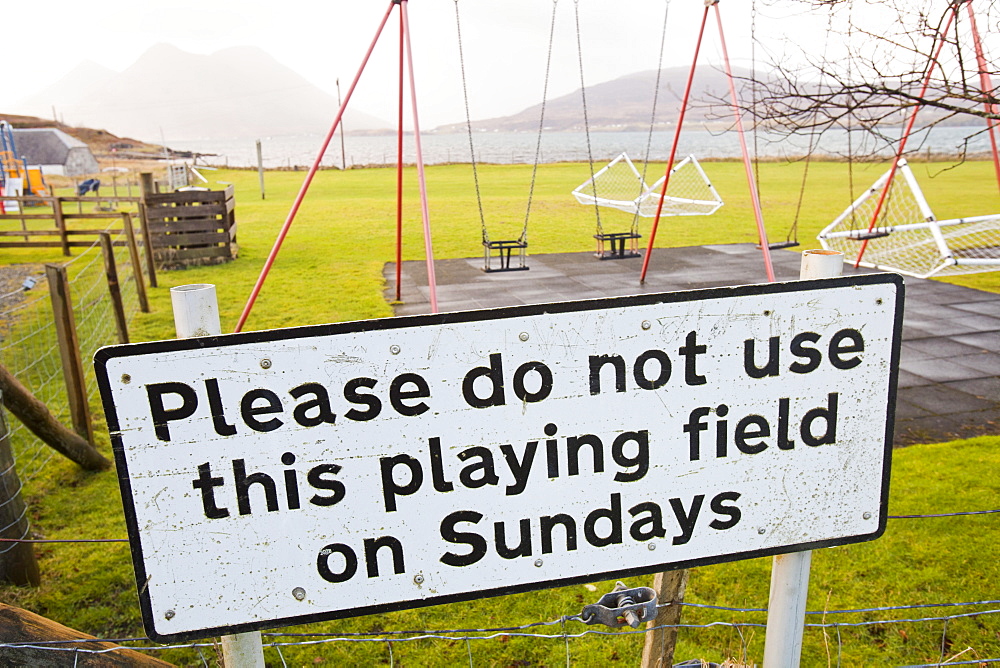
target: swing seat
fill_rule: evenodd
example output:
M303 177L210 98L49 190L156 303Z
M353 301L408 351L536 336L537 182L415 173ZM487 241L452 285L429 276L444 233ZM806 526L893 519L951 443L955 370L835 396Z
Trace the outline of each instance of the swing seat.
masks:
M592 235L597 241L597 250L594 256L601 260L624 259L641 257L638 247L637 241L642 235L633 231L627 232L601 233ZM626 249L626 241L630 242Z
M859 241L875 239L887 237L890 235L891 231L885 230L874 230L870 232L861 231L854 232L846 237L846 238Z
M483 239L484 255L484 271L488 273L512 271L522 271L530 269L525 263L528 243L524 238L510 240L500 240L492 241L487 239ZM519 250L518 257L518 262L515 266L511 266L512 250ZM492 260L494 256L499 262L499 267L492 267ZM497 251L497 256L493 255L492 251Z
M799 246L801 244L797 241L791 240L785 240L787 241L770 243L769 242L768 247L769 250L777 250L791 248ZM762 245L758 245L757 248L762 249Z

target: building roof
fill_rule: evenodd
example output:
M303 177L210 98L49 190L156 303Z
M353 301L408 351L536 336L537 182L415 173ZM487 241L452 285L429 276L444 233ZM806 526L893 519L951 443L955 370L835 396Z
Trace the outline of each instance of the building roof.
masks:
M33 128L29 129L13 129L13 136L19 158L23 156L29 165L64 165L72 149L85 149L89 154L89 147L81 141L55 128Z

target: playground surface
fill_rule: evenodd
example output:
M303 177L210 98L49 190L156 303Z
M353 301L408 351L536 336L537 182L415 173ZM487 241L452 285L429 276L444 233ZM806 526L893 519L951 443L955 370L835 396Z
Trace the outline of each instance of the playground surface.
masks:
M1000 433L1000 295L925 279L904 277L906 288L894 444L898 446ZM435 264L439 312L495 308L499 307L759 283L767 282L759 251L751 244L659 249L651 256L645 285L638 284L641 259L597 261L591 253L541 254L528 257L529 271L484 273L482 258L438 260ZM402 303L394 305L396 316L431 313L425 262L409 261L402 264ZM778 251L772 253L775 276L780 282L799 278L800 252ZM391 302L395 295L395 263L388 263L383 271L387 282L385 297ZM845 276L856 271L845 264ZM872 273L870 269L859 269L857 273Z

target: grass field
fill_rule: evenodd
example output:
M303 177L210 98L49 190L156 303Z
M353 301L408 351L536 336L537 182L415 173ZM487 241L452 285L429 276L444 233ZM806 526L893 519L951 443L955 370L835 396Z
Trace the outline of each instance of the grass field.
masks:
M392 307L383 300L382 266L394 257L395 173L391 168L319 173L245 329L260 329L390 316ZM1000 567L991 555L997 540L997 514L971 517L891 521L885 537L875 542L819 551L814 555L809 611L995 600ZM565 665L567 658L581 666L639 662L642 635L591 635L566 641L558 624L529 630L554 638L526 638L508 634L487 640L431 639L393 642L337 642L264 651L271 665L389 665L422 666L463 664L510 666ZM934 662L964 651L959 660L1000 656L1000 616L985 614L956 620L847 626L862 621L907 619L992 610L998 605L809 616L808 623L841 622L841 627L807 628L802 665L895 665ZM38 590L0 587L0 597L90 634L108 638L142 636L128 545L116 544L47 544L37 547L44 583ZM150 292L152 311L132 323L134 341L172 338L169 286L210 282L217 286L224 331L232 330L304 174L278 171L267 174L267 200L260 200L255 171L219 171L213 178L236 184L240 258L226 265L160 273L160 287ZM1000 435L959 442L911 447L894 453L890 510L892 514L934 513L997 508L1000 495ZM345 634L412 630L510 627L577 614L614 584L595 583L596 589L578 586L284 629L288 632ZM26 488L35 530L47 538L117 538L126 536L115 474L88 474L57 460ZM540 165L529 229L532 253L584 251L593 249L594 211L575 202L568 192L589 175L585 164ZM428 182L435 254L441 258L480 256L480 226L470 167L454 165L429 168ZM740 163L720 162L703 165L727 204L713 217L664 220L657 245L672 246L755 241L755 229ZM683 629L676 658L748 658L759 663L763 652L763 613L687 608L683 622L698 625L722 622L746 625ZM970 162L957 168L919 163L912 165L938 218L984 214L1000 208L991 164ZM812 163L797 227L801 248L816 247L815 234L850 203L850 181L856 193L874 181L884 166ZM769 558L695 569L688 590L688 602L739 608L763 608L768 600ZM479 175L491 237L520 233L532 167L483 165ZM760 167L761 190L771 240L784 239L798 209L803 164L767 163ZM424 256L414 170L407 171L404 259L415 260ZM1000 271L951 280L968 286L1000 293ZM55 261L57 255L0 251L0 263ZM199 666L203 660L195 649L163 651L162 659ZM629 215L606 212L605 228L628 226ZM98 425L101 451L110 452L106 429ZM565 631L574 635L590 628L570 622ZM214 662L214 649L201 652Z

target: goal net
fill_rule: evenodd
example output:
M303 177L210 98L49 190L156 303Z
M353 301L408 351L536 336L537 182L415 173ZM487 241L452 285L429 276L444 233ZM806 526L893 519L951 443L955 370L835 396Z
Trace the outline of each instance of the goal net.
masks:
M647 185L627 154L623 152L585 182L572 191L574 196L581 204L610 207L644 217L654 217L661 198L660 193L665 176L652 185ZM672 168L666 196L663 200L662 216L710 215L724 204L695 157L689 156Z
M893 180L875 226L868 230L883 188L892 171L888 171L817 236L824 249L842 251L846 261L854 262L864 241L868 242L861 262L862 266L886 269L920 278L1000 270L1000 214L945 220L936 220L906 160L899 160L898 175Z

